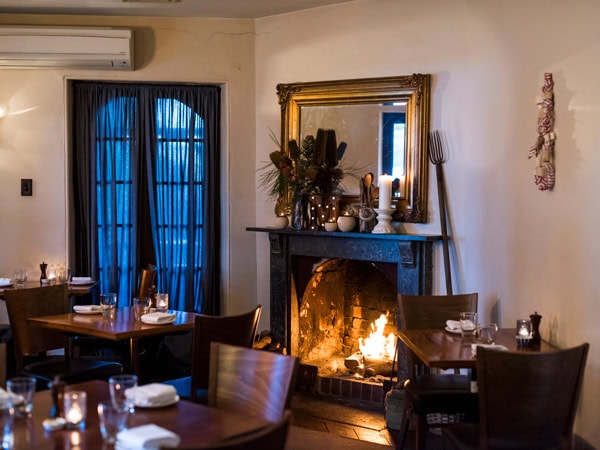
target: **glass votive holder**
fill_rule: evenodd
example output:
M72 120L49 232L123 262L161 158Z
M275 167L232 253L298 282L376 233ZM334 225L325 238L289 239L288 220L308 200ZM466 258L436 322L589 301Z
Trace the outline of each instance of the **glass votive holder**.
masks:
M531 334L531 321L524 319L518 319L516 328L517 332L516 337L518 345L528 345L532 337Z
M65 428L73 430L81 430L85 429L87 410L87 394L83 391L66 391L63 396L63 400L64 404L63 408L65 421Z
M169 298L168 293L157 293L155 296L155 307L156 311L162 312L166 312L168 309Z

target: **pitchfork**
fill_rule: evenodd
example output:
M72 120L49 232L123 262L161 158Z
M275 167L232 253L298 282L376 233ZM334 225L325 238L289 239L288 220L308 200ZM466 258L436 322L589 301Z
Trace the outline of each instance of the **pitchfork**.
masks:
M443 249L443 253L445 269L446 293L452 296L452 285L450 264L449 251L449 243L446 219L446 195L443 170L443 164L445 161L445 156L440 135L437 130L432 130L430 134L428 155L431 162L436 168L436 172L438 193Z

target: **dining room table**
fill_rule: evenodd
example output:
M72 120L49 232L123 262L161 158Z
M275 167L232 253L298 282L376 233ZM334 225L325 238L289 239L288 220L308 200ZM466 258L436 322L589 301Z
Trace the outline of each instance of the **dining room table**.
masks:
M441 329L407 329L398 331L398 337L405 346L416 355L423 364L430 368L449 369L459 368L476 369L476 345L490 345L484 344L476 337L464 338L458 331L456 333ZM516 328L502 328L498 330L494 345L505 350L517 352L546 352L559 350L558 348L544 340L537 344L530 344L524 345L517 342Z
M92 293L95 288L99 285L99 281L92 281L85 283L68 283L68 296L81 296L86 295ZM4 293L6 290L21 289L34 288L54 285L56 283L47 283L43 284L38 280L32 280L26 282L24 286L17 288L15 284L12 284L8 286L0 286L0 300L4 300Z
M172 310L167 311L173 314L174 320L169 322L156 324L146 323L140 320L136 320L133 307L118 307L113 310L112 314L107 316L103 315L100 309L46 316L31 317L27 320L32 324L61 332L70 337L81 335L91 336L114 341L129 341L129 369L135 374L140 375L139 351L138 344L140 339L146 337L180 333L193 330L195 313Z
M181 438L179 447L192 448L225 440L261 429L269 424L265 420L246 414L242 411L236 412L207 406L178 398L175 403L166 406L147 408L135 406L135 412L127 416L127 427L131 428L152 423L176 434ZM109 383L97 380L66 386L67 391L74 390L83 391L87 393L85 429L79 430L60 429L53 431L46 431L43 426L44 420L50 417L53 403L50 390L36 392L34 396L32 418L13 418L14 450L46 449L63 450L106 450L114 448L113 445L105 444L101 435L97 407L98 403L110 403Z

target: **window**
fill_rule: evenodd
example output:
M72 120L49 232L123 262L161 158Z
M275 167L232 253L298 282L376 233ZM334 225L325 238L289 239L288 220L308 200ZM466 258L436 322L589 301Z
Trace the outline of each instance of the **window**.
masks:
M75 223L72 234L78 271L88 269L90 274L98 277L103 292L117 291L120 305L129 305L137 287L137 275L142 266L149 263L157 265L157 287L162 292L168 292L173 308L211 313L219 310L218 252L218 150L219 88L203 86L139 85L85 82L75 82L73 114L73 208ZM88 182L93 188L90 196L80 191ZM81 247L77 239L85 236L86 248ZM206 240L208 228L211 238Z

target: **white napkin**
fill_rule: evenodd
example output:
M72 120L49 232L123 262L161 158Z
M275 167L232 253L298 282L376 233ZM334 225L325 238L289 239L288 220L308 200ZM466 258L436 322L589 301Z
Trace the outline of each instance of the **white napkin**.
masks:
M75 312L89 312L100 311L102 310L100 306L98 305L76 305L72 307Z
M502 345L496 344L471 344L471 348L473 356L474 355L476 355L478 345L480 347L482 347L498 350L506 351L510 350L508 348Z
M71 282L74 283L83 283L90 282L92 281L91 277L72 277Z
M0 278L0 287L10 286L12 283L10 278Z
M154 312L143 315L143 321L149 323L162 323L171 322L175 320L176 316L175 314L162 312Z
M460 321L454 320L447 320L446 323L447 328L454 331L460 331L461 329L460 325Z
M117 439L116 450L137 450L141 449L148 450L157 450L162 446L176 447L180 442L180 437L176 434L166 429L153 424L148 424L131 428L120 431L117 435Z
M163 404L175 399L177 392L175 386L157 383L148 384L130 388L125 391L125 395L127 399L133 399L135 406L146 407Z

